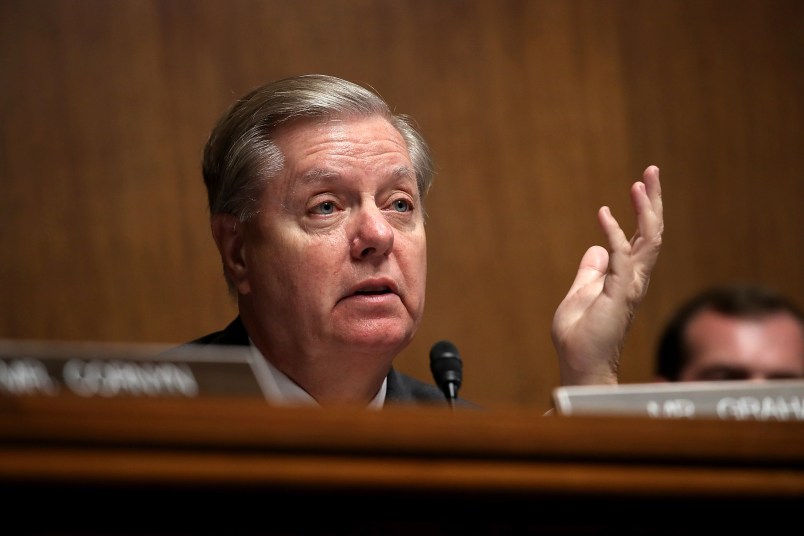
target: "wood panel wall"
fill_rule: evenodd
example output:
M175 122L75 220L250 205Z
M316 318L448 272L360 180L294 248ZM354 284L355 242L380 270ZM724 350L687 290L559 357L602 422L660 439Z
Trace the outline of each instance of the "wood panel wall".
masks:
M525 405L544 410L559 376L548 332L553 312L571 284L580 257L588 246L605 241L594 216L599 206L608 204L629 233L635 228L627 191L649 163L661 167L666 209L665 244L646 299L627 342L622 361L622 381L649 381L655 339L664 319L685 296L711 283L737 279L765 282L800 300L804 299L802 141L804 3L794 0L400 0L162 0L0 0L0 338L180 343L224 326L234 315L209 229L200 166L201 150L213 122L233 99L262 82L292 74L323 72L370 84L401 112L414 115L431 144L440 167L428 204L429 285L425 320L416 340L397 360L398 368L427 380L429 347L440 338L453 340L464 358L463 395L487 406Z

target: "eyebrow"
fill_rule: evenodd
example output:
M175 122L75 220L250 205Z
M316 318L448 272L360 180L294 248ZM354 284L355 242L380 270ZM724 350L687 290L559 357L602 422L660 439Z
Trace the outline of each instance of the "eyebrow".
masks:
M308 171L298 178L297 183L300 184L310 184L324 182L330 182L336 180L341 177L340 173L335 172L319 168L315 168Z
M297 183L306 185L311 184L332 182L342 177L342 173L320 168L315 168L306 172L298 178ZM416 176L414 170L407 166L398 166L392 170L390 176L393 181L402 180L407 180L411 179L416 183Z
M414 180L416 179L416 175L413 169L409 167L405 166L400 166L393 170L395 171L391 174L397 178L410 178Z

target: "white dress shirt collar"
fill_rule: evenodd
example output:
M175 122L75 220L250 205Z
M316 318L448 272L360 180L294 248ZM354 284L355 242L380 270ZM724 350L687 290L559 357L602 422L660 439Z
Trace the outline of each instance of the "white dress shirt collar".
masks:
M261 370L262 376L260 383L267 399L271 404L290 406L319 406L318 402L300 386L266 359L249 338L251 351L254 357L254 361ZM383 407L387 389L387 378L385 378L377 394L367 405L367 409L379 409Z

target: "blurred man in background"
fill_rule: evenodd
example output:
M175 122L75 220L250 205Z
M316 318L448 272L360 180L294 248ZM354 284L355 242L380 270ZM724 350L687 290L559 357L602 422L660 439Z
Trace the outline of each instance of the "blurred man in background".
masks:
M708 288L694 296L681 306L667 324L659 340L655 373L658 381L679 381L762 380L792 378L804 378L804 317L800 308L785 296L761 285L739 283Z

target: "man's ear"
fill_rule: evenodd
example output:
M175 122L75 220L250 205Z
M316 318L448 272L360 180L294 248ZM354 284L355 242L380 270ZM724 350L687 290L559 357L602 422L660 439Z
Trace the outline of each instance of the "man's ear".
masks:
M236 216L229 214L214 214L211 219L211 230L222 260L225 276L232 286L241 294L246 294L251 291L248 279L248 267L245 259L244 248L244 242L245 225L238 220Z

